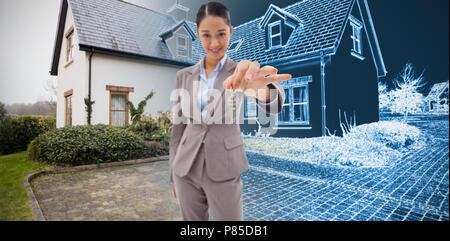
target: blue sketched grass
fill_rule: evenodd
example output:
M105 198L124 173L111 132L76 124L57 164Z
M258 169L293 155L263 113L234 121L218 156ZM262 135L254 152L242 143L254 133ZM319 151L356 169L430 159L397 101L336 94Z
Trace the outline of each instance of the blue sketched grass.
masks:
M424 147L428 137L416 127L397 121L381 121L376 123L365 124L352 128L350 132L343 137L333 136L329 136L310 138L287 138L255 137L245 136L244 139L246 151L257 153L273 157L314 164L328 165L342 167L367 167L372 168L389 166L395 164L395 161L401 159L404 153L412 149L419 149Z

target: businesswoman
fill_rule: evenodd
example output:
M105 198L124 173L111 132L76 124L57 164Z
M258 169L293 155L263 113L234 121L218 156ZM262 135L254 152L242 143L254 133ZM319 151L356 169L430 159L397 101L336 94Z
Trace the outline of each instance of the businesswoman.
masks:
M209 220L208 208L211 208L213 220L243 220L242 201L242 183L240 175L249 168L240 131L239 123L227 124L226 120L234 108L228 108L231 99L239 108L245 96L252 98L265 111L272 114L280 113L285 99L283 88L276 82L291 79L291 74L277 74L277 69L270 66L260 67L259 63L246 60L235 63L225 54L233 31L228 10L223 4L216 2L210 2L201 6L197 14L197 34L207 55L196 65L182 69L177 73L176 90L184 90L175 99L171 97L173 116L173 128L171 133L169 162L170 166L170 180L173 184L173 192L179 203L183 220ZM237 89L241 90L239 96L230 93Z

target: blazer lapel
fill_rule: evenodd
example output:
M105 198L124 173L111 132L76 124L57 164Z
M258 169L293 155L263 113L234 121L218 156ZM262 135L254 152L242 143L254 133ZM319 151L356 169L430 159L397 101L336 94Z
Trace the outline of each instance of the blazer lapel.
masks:
M188 77L187 86L187 90L189 91L190 97L190 106L192 107L190 111L189 110L190 115L189 117L196 123L201 122L201 111L197 100L199 84L200 84L199 77L199 73L198 66L199 68L199 63L197 63L193 68L191 72L188 73L192 74Z
M192 74L188 77L187 86L188 90L191 95L190 100L190 105L193 106L190 118L200 122L193 122L195 123L202 123L203 121L201 117L201 110L197 99L198 95L198 91L200 83L200 73L199 68L201 61L194 65L189 73ZM234 62L227 56L225 63L222 69L219 73L214 84L214 88L216 92L220 92L219 98L213 100L208 102L207 109L207 114L206 119L209 119L211 111L216 108L216 107L222 98L225 90L222 85L223 81L233 73L235 69L236 63ZM210 98L214 95L211 95L210 97Z
M219 98L215 99L214 100L209 102L207 106L207 112L206 117L207 121L211 116L211 113L223 99L223 95L225 91L225 89L223 86L223 81L227 78L233 73L235 69L236 63L234 62L227 56L225 63L222 69L219 73L214 84L215 93L216 92L220 92ZM211 99L213 95L211 95L210 98Z

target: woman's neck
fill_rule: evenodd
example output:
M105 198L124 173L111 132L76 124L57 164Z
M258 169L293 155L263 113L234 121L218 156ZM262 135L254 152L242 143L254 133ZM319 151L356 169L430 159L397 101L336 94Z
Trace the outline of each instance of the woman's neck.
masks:
M212 59L208 56L210 55L206 55L205 59L204 64L205 69L212 69L216 68L216 67L220 60L221 59L224 57L222 55L218 60Z

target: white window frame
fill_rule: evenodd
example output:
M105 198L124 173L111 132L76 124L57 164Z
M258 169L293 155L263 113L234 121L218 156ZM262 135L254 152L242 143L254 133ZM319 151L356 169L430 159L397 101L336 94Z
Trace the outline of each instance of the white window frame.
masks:
M110 92L110 97L109 116L109 125L112 126L119 126L117 125L113 125L113 119L112 113L115 112L123 112L125 115L125 122L123 126L125 126L129 125L129 108L127 102L129 99L129 92L111 91ZM125 96L125 110L112 110L113 95L114 96Z
M74 32L72 29L72 31L66 38L67 43L66 50L66 63L69 63L73 61L73 57L74 39Z
M289 105L289 120L287 121L280 119L281 114L278 114L277 122L281 125L310 125L310 108L309 87L309 83L312 82L312 76L301 76L303 77L294 78L290 80L285 81L281 84L285 90L288 89L288 103L283 103L283 107ZM294 121L294 105L306 105L307 110L306 111L306 116L305 121ZM294 88L298 87L305 87L305 96L306 102L294 103Z
M352 35L349 37L352 39L353 43L353 48L351 51L351 55L359 59L364 60L364 58L362 54L362 23L357 19L351 15L349 17L351 28L352 26Z
M292 99L292 112L291 110L292 115L292 119L296 118L295 117L295 113L294 115L296 105L304 105L306 109L306 120L302 121L297 121L293 120L293 123L300 124L309 124L310 115L309 110L309 101L308 84L306 83L303 84L291 87ZM294 89L296 88L305 88L306 102L302 102L294 103Z
M290 97L291 95L289 86L288 88L284 87L284 91L288 93L288 98L286 98L286 99L282 106L282 111L284 107L287 106L289 107L289 120L285 121L286 120L280 120L281 114L281 113L279 114L278 119L279 123L281 121L282 123L286 123L290 122L292 118L291 119L291 114ZM287 104L286 102L287 99Z
M176 51L177 57L181 58L185 58L189 57L188 48L188 43L189 37L187 35L181 34L176 34ZM183 38L185 41L185 45L179 45L179 38ZM185 49L185 51L186 55L181 55L179 49L180 48Z
M269 40L268 38L269 44L269 49L278 47L282 47L282 31L281 20L278 20L272 23L268 24L268 34ZM280 32L274 35L272 35L272 27L276 25L278 25ZM278 45L273 45L272 42L273 38L280 36L280 44Z

